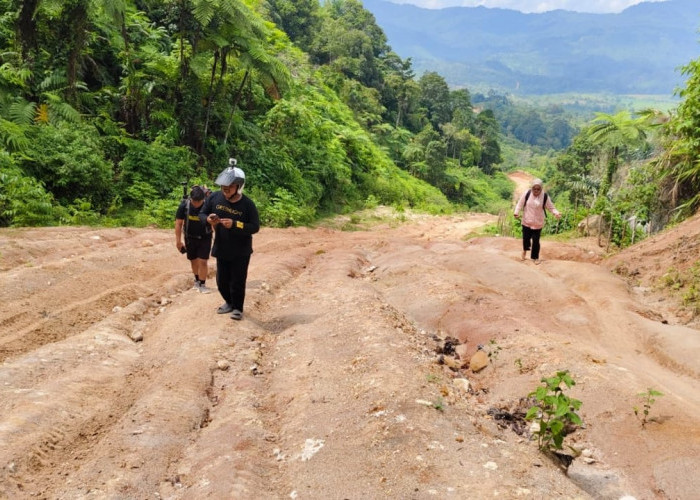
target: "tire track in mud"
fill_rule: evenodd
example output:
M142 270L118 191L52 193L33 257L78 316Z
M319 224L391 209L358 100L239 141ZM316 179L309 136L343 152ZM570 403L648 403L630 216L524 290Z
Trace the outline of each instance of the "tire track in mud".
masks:
M98 293L91 294L85 299L82 294L66 305L54 304L54 308L47 304L45 308L35 308L32 313L26 312L15 314L3 320L0 332L0 363L6 359L30 352L44 345L60 341L77 334L105 319L117 309L122 308L138 300L157 301L162 295L166 295L174 289L187 289L188 283L184 277L175 278L179 273L168 272L155 276L152 280L135 284L119 285ZM62 295L58 289L55 294ZM176 282L168 284L175 279Z
M115 307L120 307L124 302L128 304L138 299L141 294L145 289L131 285L125 285L104 292L95 297L71 303L66 307L45 310L39 313L43 318L18 329L19 316L32 320L27 313L14 316L15 321L6 321L3 327L15 329L13 333L4 335L0 342L0 362L10 357L33 351L41 346L62 340L72 335L78 334L86 328L101 321L111 313Z
M151 372L158 363L152 360L158 353L145 356L143 344L135 344L128 336L135 330L147 330L170 301L161 298L178 294L189 286L187 274L172 271L174 259L160 258L158 245L139 246L128 238L132 231L127 231L124 244L131 242L135 249L129 259L120 261L109 256L124 251L109 244L91 248L86 257L78 259L46 260L36 268L14 268L0 274L4 283L11 282L13 293L5 289L5 312L0 334L0 413L3 417L0 423L0 498L24 498L37 494L44 495L57 485L56 477L69 477L83 461L90 462L101 442L141 398L153 376ZM136 283L130 280L125 284L123 273L141 278ZM196 410L194 420L202 420L202 411ZM212 377L207 371L206 386ZM36 306L48 302L45 309ZM53 287L42 287L48 281ZM87 490L75 493L79 497Z
M298 278L313 261L318 250L314 244L293 242L280 231L271 230L265 241L257 245L250 268L244 320L240 322L230 320L227 315L218 317L216 323L223 323L222 335L227 339L228 345L218 353L218 359L226 364L226 369L214 370L212 386L207 394L210 402L207 425L193 433L191 445L185 448L180 459L170 467L166 475L168 479L160 484L160 496L170 498L262 498L274 479L275 469L270 467L270 456L260 451L261 444L275 439L265 412L265 382L268 370L264 366L271 341L293 321L300 320L275 315L279 294Z
M6 228L0 235L0 252L3 258L0 264L0 272L22 267L48 266L73 262L81 259L86 255L93 255L99 252L107 252L123 243L130 243L134 249L142 245L149 245L166 240L163 231L157 230L127 228L97 229L86 227L46 227L44 228Z
M0 470L0 497L17 498L34 493L46 494L55 484L56 468L61 470L60 476L66 475L76 463L89 458L100 439L136 401L150 375L148 370L140 365L140 346L129 339L128 334L134 323L141 321L153 312L154 305L145 300L140 300L69 338L43 346L31 352L0 364L0 414L5 416L0 424L0 454L5 462Z
M219 392L210 425L199 432L196 442L169 475L178 481L161 488L161 496L180 498L341 498L352 496L367 498L420 498L437 495L467 498L471 490L463 471L481 468L483 460L501 459L499 447L484 449L481 441L487 438L471 424L475 417L454 390L425 383L428 374L440 380L443 368L436 366L432 336L419 330L402 312L389 305L373 285L367 249L385 245L379 239L344 235L340 246L320 246L286 271L285 279L280 279L261 262L251 275L256 277L263 268L262 288L271 294L263 299L255 292L255 306L235 329L237 341L232 357L231 371L216 373L214 387ZM514 492L524 476L508 477L507 472L480 478L479 492L508 486ZM581 490L562 481L554 467L543 488L565 497ZM454 409L448 416L417 401L437 401L445 395ZM518 452L536 454L534 450L522 449Z
M0 315L0 361L27 353L42 346L76 335L109 316L115 308L124 307L141 297L158 296L160 288L166 294L185 287L185 279L180 270L172 272L173 253L165 243L166 232L139 232L135 230L89 230L78 228L60 228L67 234L59 233L55 231L31 230L19 231L32 233L22 244L21 248L28 246L43 251L28 265L12 255L2 254L3 267L9 269L0 273L0 301L3 305ZM4 236L0 238L0 248L21 247ZM57 253L55 242L61 242L71 254L67 256ZM124 262L121 255L125 250L119 246L131 246L129 259ZM168 283L180 275L181 281L174 285ZM170 250L170 259L164 258ZM15 248L14 253L24 254Z
M385 453L380 460L372 445L390 426L369 415L373 412L378 415L388 410L390 396L383 391L392 385L382 383L383 377L401 377L401 369L392 369L392 357L396 351L413 352L401 337L408 331L414 333L413 327L389 310L370 284L364 281L365 271L371 266L360 243L343 248L329 249L319 255L296 279L281 290L271 305L272 320L281 326L271 339L265 362L265 389L262 410L269 438L260 451L265 458L269 478L267 495L278 498L299 495L315 498L338 498L351 495L368 498L385 497L395 486L389 465L391 453ZM406 473L400 480L406 488L413 487L411 473ZM324 286L318 284L316 276L325 276ZM344 393L349 383L351 393Z
M600 351L572 343L574 333L585 338L598 324L596 302L558 288L573 288L556 268L568 264L551 261L538 268L517 262L517 240L456 241L455 231L425 232L425 224L380 233L335 233L321 229L266 230L256 237L243 322L213 313L221 298L183 290L190 277L188 264L164 243L134 252L128 238L111 250L123 254L121 268L106 254L86 258L84 290L66 286L53 290L66 294L57 310L98 297L88 280L97 280L106 288L138 286L127 282L135 275L152 293L61 340L12 357L0 365L0 498L166 498L287 498L295 492L299 497L337 498L344 494L380 498L476 498L481 496L587 498L525 440L497 428L484 411L492 402L528 392L542 373L563 365L575 371L592 426L581 432L593 438L620 470L650 472L635 476L641 492L654 472L612 457L629 451L609 446L611 428L630 430L632 399L624 391L635 390L639 364L636 353L628 371L619 371L622 343L608 364ZM468 376L479 392L460 393L447 367L436 365L435 338L467 325L471 340L477 332L496 338L503 347L498 369ZM682 425L683 410L670 406L672 388L662 402L675 418L642 434L630 432L629 448L664 445ZM49 274L71 284L71 270L54 263L23 275L28 290ZM34 325L11 301L12 328ZM603 403L615 420L611 425L594 397L602 391L614 395ZM602 285L571 269L597 299ZM144 342L134 343L126 337L135 330L144 333ZM513 363L516 357L532 368L520 373ZM464 258L471 246L478 257ZM664 443L657 440L657 431L664 431ZM34 290L19 300L32 301ZM528 282L535 292L522 293ZM687 456L689 468L698 460ZM665 471L660 480L675 477Z
M141 299L80 334L46 346L23 357L35 355L55 359L47 353L63 346L70 351L85 349L92 355L97 351L94 340L100 336L114 336L125 343L106 356L113 371L101 377L103 360L97 360L89 367L79 367L81 355L68 364L66 352L56 353L55 361L63 360L55 384L64 391L34 382L44 375L41 370L27 371L24 366L15 370L26 375L15 380L36 384L30 391L43 392L52 403L51 409L31 415L43 430L32 433L22 429L27 438L24 442L9 442L8 447L14 452L9 480L29 491L48 493L51 498L74 498L88 493L99 496L151 497L157 489L176 488L180 480L177 473L168 475L168 465L178 462L183 451L202 432L223 420L215 417L218 398L213 382L217 373L217 360L235 358L236 354L227 351L231 348L230 329L240 324L213 313L218 297L179 290L171 297L174 303L164 306L151 299ZM277 287L305 265L304 258L293 257L288 265L277 263L265 269L271 276L270 284L264 281L251 282L250 304L264 303L271 287ZM166 296L183 281L189 282L186 274L163 284L153 292L154 296ZM189 330L202 320L203 309L213 329L192 334ZM134 345L125 338L135 327L144 332L144 342ZM231 483L230 491L242 491L247 489L241 481L247 474L240 474ZM10 410L28 415L31 403L18 401ZM250 351L246 348L238 351L243 363L249 363ZM69 483L56 485L51 479L57 475L70 478ZM109 408L93 398L116 402ZM254 468L247 475L254 481ZM219 446L228 440L216 439ZM115 359L126 354L128 359ZM8 369L7 380L13 378Z
M175 462L192 433L210 424L215 399L212 395L212 361L226 337L219 330L211 337L211 348L202 350L197 337L188 337L187 328L198 324L200 316L196 309L184 324L178 319L165 330L178 330L189 342L156 339L172 335L159 326L159 319L167 316L166 308L155 299L143 298L112 314L106 314L116 305L122 306L126 290L130 301L144 288L152 288L152 297L176 294L184 298L182 283L190 283L186 267L174 278L175 273L162 273L136 287L128 285L71 304L58 312L70 318L74 310L90 309L94 317L108 315L103 321L88 323L83 331L73 331L62 339L42 346L24 343L23 351L0 365L1 414L17 416L0 424L1 456L8 461L0 471L0 497L19 498L39 493L58 498L80 496L91 490L98 494L116 494L130 491L136 496L151 496L171 462ZM126 336L137 328L147 333L143 344L134 344ZM120 471L119 477L108 479L93 472L99 464L102 471ZM71 477L74 488L56 486L56 474L60 477ZM47 320L31 325L21 332L25 340L28 333L51 323ZM189 300L213 302L216 298L189 293ZM98 275L85 272L82 278L89 280ZM276 269L276 279L284 275L283 269ZM52 333L54 339L62 335L55 328ZM157 458L144 465L143 457ZM15 328L22 315L15 315ZM195 352L197 356L187 357L186 352ZM259 291L266 296L265 287Z

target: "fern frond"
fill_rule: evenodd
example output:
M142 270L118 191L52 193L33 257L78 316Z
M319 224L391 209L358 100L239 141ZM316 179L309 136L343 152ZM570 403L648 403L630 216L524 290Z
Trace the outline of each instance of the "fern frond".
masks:
M0 142L8 151L17 152L25 150L29 146L29 141L25 135L25 128L18 124L0 118Z
M195 18L201 25L206 26L210 23L217 9L216 2L209 0L198 0L194 2L193 11L193 15Z
M18 68L7 62L0 66L0 78L9 84L21 88L26 88L27 83L33 74L30 69L23 67Z
M58 102L56 103L52 103L49 107L50 112L49 116L52 123L59 121L63 121L71 123L77 123L81 121L81 115L77 110L67 103L63 102Z
M39 90L44 91L48 91L61 89L67 87L68 81L66 75L62 73L58 72L53 72L41 81L38 86Z
M9 106L8 113L9 118L16 124L25 125L30 125L35 117L36 109L36 103L30 102L23 99L20 101L15 102Z

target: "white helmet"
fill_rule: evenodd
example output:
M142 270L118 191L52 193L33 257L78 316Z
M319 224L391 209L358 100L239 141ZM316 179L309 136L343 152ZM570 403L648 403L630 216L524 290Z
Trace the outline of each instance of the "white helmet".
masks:
M245 181L245 175L242 169L236 167L237 161L235 158L229 158L229 166L220 173L214 183L220 186L228 186L234 184L239 186L238 193L242 192Z

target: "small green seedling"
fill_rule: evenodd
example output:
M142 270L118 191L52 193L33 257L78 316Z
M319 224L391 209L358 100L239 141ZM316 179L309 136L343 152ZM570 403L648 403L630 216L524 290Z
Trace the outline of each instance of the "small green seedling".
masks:
M435 409L442 412L445 408L445 404L443 398L439 397L433 402L432 407Z
M499 355L501 348L493 338L489 342L488 356L491 361L495 364Z
M562 450L563 439L569 431L568 427L572 425L581 425L582 421L576 410L580 409L582 401L571 398L564 393L561 385L564 384L569 389L576 383L570 376L568 371L558 371L555 376L540 379L543 384L527 396L535 399L535 405L529 409L525 417L526 420L533 420L539 424L539 429L533 433L537 436L539 449L545 451Z
M524 373L523 363L522 362L521 358L518 358L514 360L514 363L517 367L520 374Z
M643 400L643 406L642 415L640 418L640 410L637 406L633 408L635 416L640 419L641 425L643 429L647 422L651 421L653 418L648 417L653 404L656 402L656 397L662 396L664 394L651 388L647 388L647 392L640 393L636 396Z

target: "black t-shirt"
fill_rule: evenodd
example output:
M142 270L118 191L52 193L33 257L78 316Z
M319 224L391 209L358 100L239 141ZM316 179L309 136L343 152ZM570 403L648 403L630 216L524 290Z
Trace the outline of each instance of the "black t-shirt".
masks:
M208 215L214 213L223 219L228 218L235 220L233 225L229 230L220 224L216 225L216 236L211 254L218 259L227 260L234 260L239 256L249 255L253 253L252 242L252 235L258 232L260 227L259 216L257 208L252 200L243 194L241 199L234 203L229 202L221 191L217 191L207 198L200 212L200 219L205 220Z
M183 232L185 232L185 238L191 237L200 239L211 238L213 234L208 229L208 224L202 222L199 217L199 214L204 205L197 208L190 201L188 204L188 200L183 200L179 206L176 213L176 219L180 219L184 220L184 225ZM187 205L189 205L189 212L186 218L186 213Z

